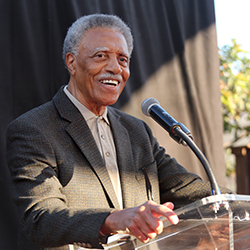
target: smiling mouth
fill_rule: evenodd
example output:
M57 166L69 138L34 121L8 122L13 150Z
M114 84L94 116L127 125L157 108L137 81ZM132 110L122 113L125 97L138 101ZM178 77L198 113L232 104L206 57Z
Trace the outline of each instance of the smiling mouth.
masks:
M116 86L120 83L118 82L120 81L114 80L108 79L110 80L101 80L100 82L107 85L112 86Z

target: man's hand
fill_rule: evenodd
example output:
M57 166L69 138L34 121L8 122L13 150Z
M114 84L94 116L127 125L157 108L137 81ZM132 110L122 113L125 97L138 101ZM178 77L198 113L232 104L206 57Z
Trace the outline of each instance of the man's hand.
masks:
M177 216L173 211L174 205L170 202L160 205L152 201L148 201L140 206L133 208L129 208L122 210L117 210L110 214L106 219L100 231L106 234L107 233L116 233L120 231L126 231L138 238L141 242L146 243L150 239L154 238L163 231L163 223L158 217L162 216L167 218L172 224L176 224L180 221Z

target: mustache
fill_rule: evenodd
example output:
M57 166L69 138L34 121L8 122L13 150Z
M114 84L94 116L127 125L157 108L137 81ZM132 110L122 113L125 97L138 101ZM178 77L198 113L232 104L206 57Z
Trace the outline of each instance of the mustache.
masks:
M120 75L108 73L105 73L103 74L98 77L98 81L99 80L106 78L104 79L109 79L109 78L113 80L116 80L120 82L122 81L122 76Z

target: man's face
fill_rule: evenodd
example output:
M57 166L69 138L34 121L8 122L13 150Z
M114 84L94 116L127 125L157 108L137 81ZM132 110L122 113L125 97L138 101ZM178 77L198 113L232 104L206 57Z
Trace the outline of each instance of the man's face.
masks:
M69 91L83 104L93 112L98 115L102 114L106 106L114 104L120 95L124 87L129 76L129 55L127 43L124 37L120 32L116 32L106 28L95 28L88 30L79 47L79 54L75 56L69 53L66 57L66 60L71 76L69 84Z

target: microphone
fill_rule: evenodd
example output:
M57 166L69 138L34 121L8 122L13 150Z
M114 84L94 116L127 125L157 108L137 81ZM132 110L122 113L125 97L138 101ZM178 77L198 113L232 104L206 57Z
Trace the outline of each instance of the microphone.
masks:
M186 146L187 144L191 148L202 164L207 174L210 181L211 186L212 194L215 195L221 194L221 192L215 177L212 169L209 163L204 155L194 142L193 137L190 132L183 124L179 123L172 117L162 108L157 100L153 98L149 98L144 100L141 106L142 111L144 115L152 117L155 121L159 124L169 133L171 137L179 143L181 143Z
M178 135L175 130L178 126L189 138L193 139L193 137L190 132L183 124L178 122L161 107L159 102L155 99L153 98L149 98L144 100L141 106L142 111L144 115L152 117L155 121L165 129L174 140L181 144L185 146L187 145L183 138Z

